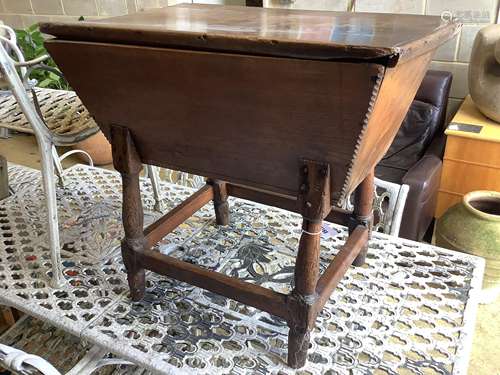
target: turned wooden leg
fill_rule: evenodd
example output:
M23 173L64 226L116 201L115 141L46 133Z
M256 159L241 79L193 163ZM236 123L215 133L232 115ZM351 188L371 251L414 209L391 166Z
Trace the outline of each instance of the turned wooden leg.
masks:
M319 276L320 239L322 222L330 210L329 180L330 182L329 166L321 163L305 161L301 170L302 176L298 201L300 205L303 218L302 232L296 261L294 278L295 286L288 298L288 305L290 312L288 347L288 364L293 368L299 368L305 365L310 341L310 331L314 326L317 313L316 305L317 299L316 288Z
M213 186L214 195L214 199L213 199L217 225L229 225L229 206L227 200L228 196L227 191L227 187L225 182L217 180L213 180L208 182Z
M351 225L349 225L349 233L350 235L357 225L365 225L371 230L373 219L373 208L374 186L374 172L373 169L357 188L355 192L354 203L354 209L351 221ZM355 266L362 266L365 262L368 249L368 244L367 242L352 264Z
M290 305L293 311L293 320L288 323L290 329L288 339L288 363L291 368L299 368L305 365L309 346L310 336L310 330L314 324L315 316L315 311L314 306L317 297L315 292L319 274L319 258L321 222L317 223L304 219L302 227L303 231L301 236L295 269L295 287L290 297Z
M122 179L123 196L122 211L122 217L125 236L121 244L122 256L127 272L128 281L132 300L136 301L140 300L144 296L145 288L145 272L139 259L138 254L142 253L146 245L143 230L143 210L140 190L139 175L142 168L142 163L133 143L130 133L126 128L116 126L111 127L111 135L114 167L120 172Z
M297 369L302 367L306 364L307 360L307 353L309 348L310 342L310 329L306 328L290 327L288 338L288 365L292 368Z

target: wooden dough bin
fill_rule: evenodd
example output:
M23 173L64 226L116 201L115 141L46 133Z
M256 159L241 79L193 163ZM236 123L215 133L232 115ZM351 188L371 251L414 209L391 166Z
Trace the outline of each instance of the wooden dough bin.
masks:
M68 23L53 22L41 24L42 31L55 37L46 42L46 47L113 146L114 165L123 179L123 223L125 231L122 250L133 300L140 300L144 294L146 269L192 284L258 308L285 319L289 324L288 364L294 368L305 365L310 332L321 309L350 265L363 265L371 228L374 167L389 147L421 82L435 49L455 35L459 26L430 16L303 11L184 4L104 20ZM212 199L218 224L228 224L228 194L299 212L304 218L296 263L294 289L290 295L279 293L151 251L152 246ZM206 176L207 185L144 231L139 179L142 162ZM323 219L348 225L351 235L323 275L319 271L320 230ZM354 212L343 211L337 206L355 191Z

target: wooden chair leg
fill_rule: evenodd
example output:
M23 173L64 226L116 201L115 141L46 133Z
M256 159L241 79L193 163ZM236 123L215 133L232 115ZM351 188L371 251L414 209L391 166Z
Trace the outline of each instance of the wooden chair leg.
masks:
M136 150L130 133L128 129L114 125L111 129L111 135L114 167L120 172L122 179L123 196L122 211L122 217L125 236L122 242L121 250L125 266L127 270L128 281L131 293L132 300L136 301L140 300L144 296L145 288L145 271L140 262L138 254L144 251L146 243L143 231L143 210L140 189L139 175L142 168L142 163Z
M294 278L295 286L288 300L288 304L291 312L289 324L288 351L288 364L293 368L298 368L305 365L310 341L310 331L314 326L317 313L316 305L317 299L316 288L319 276L320 236L323 218L330 212L330 179L329 166L324 164L305 160L301 170L302 178L298 200L300 205L303 218L302 232L296 261Z
M229 225L229 206L227 200L228 196L226 183L218 180L208 181L213 186L214 194L214 199L213 199L217 225Z
M357 225L365 225L371 230L373 219L373 208L374 186L374 172L373 169L357 188L355 192L354 203L354 209L349 228L349 233L350 235ZM366 244L354 261L353 266L362 266L365 262L368 249L368 244Z

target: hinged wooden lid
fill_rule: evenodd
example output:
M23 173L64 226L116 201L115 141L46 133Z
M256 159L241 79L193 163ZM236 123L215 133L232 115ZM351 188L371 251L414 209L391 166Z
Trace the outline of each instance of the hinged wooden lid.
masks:
M150 10L133 14L95 21L41 23L41 30L60 39L193 49L316 59L327 59L377 60L387 65L394 65L399 61L414 57L437 47L457 32L459 24L444 21L438 16L313 11L193 4L182 4L175 6Z

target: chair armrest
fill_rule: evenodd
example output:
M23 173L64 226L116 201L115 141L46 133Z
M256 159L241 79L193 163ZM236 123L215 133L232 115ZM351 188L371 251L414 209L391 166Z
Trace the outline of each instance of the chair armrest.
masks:
M16 62L13 64L17 67L28 67L40 64L45 61L51 58L50 57L50 56L46 54L39 57L28 61Z
M412 166L403 177L402 183L409 185L411 190L411 187L418 187L420 191L425 191L428 185L429 177L441 172L442 160L438 157L431 153L426 153L423 157Z
M403 217L403 224L400 231L400 236L410 239L420 241L423 237L433 219L437 198L437 192L439 187L442 167L442 160L437 156L432 153L427 153L411 168L407 171L401 182L409 186L409 191Z
M28 354L23 351L1 344L0 345L0 364L8 369L18 372L27 372L34 369L45 375L61 375L60 372L44 359L38 356Z
M445 149L446 141L446 135L443 133L434 138L431 143L427 148L426 153L425 151L424 157L429 156L434 156L440 159L443 159Z

